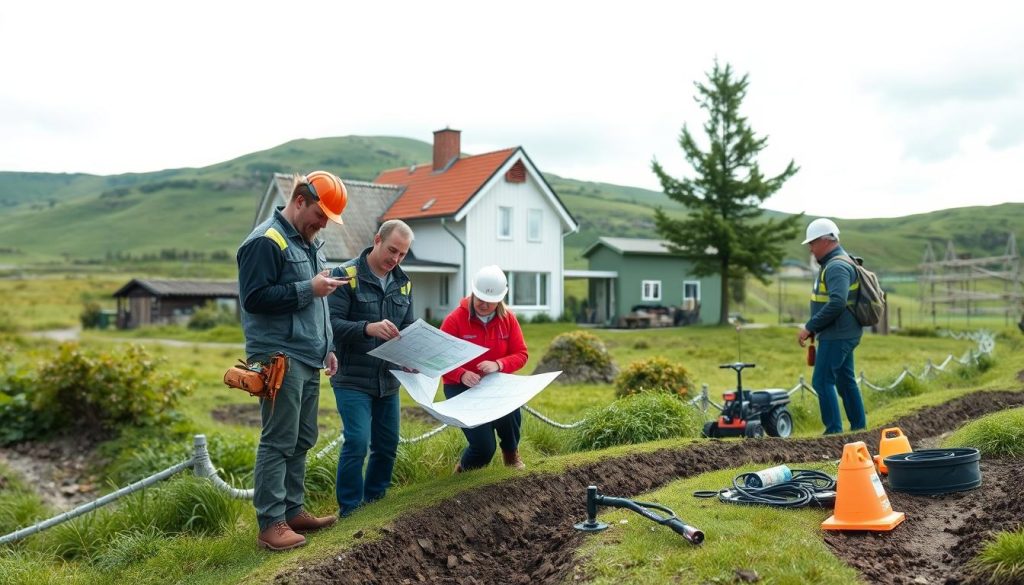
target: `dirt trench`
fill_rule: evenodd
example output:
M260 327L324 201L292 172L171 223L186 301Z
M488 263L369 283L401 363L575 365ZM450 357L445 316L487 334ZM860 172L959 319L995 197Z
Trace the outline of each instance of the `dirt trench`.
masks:
M628 496L644 493L681 478L745 464L797 463L837 459L845 443L862 439L876 453L880 434L874 430L858 434L794 440L707 441L684 447L602 460L554 475L533 475L479 488L401 518L384 531L384 538L362 543L320 562L305 563L301 571L287 570L275 576L278 584L360 583L553 584L570 579L575 567L574 553L585 537L572 526L582 519L585 487L597 481L603 493ZM925 497L889 492L893 507L914 519L889 533L846 532L825 534L825 542L840 558L861 572L868 582L887 584L948 584L973 583L962 564L976 554L989 531L1012 529L1024 518L1023 460L982 461L983 487L967 493ZM972 394L908 416L895 422L910 438L934 437L988 413L1024 405L1024 393L992 392Z

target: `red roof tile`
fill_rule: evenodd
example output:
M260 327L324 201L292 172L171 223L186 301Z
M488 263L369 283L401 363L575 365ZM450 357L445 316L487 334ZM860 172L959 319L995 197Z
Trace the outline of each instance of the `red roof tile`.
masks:
M374 182L380 184L404 185L406 189L384 215L384 220L449 216L453 215L466 204L518 148L511 148L490 153L461 157L444 172L434 173L431 163L417 165L410 173L410 167L387 170L380 173ZM427 209L422 209L430 199L436 199Z

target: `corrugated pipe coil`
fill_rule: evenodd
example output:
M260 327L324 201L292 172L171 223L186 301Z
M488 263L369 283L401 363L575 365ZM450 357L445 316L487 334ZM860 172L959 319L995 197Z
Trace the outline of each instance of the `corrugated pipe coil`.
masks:
M981 486L980 451L974 448L952 448L950 449L928 449L886 456L883 461L888 468L888 483L891 490L920 495L933 495L970 490Z

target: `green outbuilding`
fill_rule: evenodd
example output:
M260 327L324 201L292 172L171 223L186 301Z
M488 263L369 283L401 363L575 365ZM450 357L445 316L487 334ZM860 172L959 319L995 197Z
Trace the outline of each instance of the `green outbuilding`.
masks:
M583 251L582 256L588 260L588 270L566 271L566 277L588 278L588 306L590 322L619 327L637 325L632 317L643 313L660 315L660 322L645 322L642 326L653 324L668 324L679 325L696 323L717 324L720 311L721 275L698 277L693 275L691 262L670 251L666 241L653 239L609 237L601 237Z

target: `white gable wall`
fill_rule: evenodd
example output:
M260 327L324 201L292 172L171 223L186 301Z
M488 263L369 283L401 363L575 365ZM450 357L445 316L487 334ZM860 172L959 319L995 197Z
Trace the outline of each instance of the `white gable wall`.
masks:
M426 275L414 273L410 273L414 288L414 308L418 316L430 315L431 319L442 319L457 306L464 293L461 283L464 277L461 271L450 274L446 273ZM446 231L437 218L421 220L412 220L408 222L414 233L413 251L418 259L463 266L463 249L452 235ZM457 235L465 243L465 221L456 223L449 218L445 220L445 226ZM441 303L441 279L448 280L448 303Z
M509 299L512 310L524 321L539 313L545 313L555 319L563 312L563 253L562 220L531 172L524 183L509 183L504 178L504 171L511 165L506 165L498 176L479 197L466 215L467 271L471 278L483 265L498 264L505 272L546 273L546 304L516 305ZM511 239L498 239L498 207L512 207ZM540 242L527 241L528 215L530 209L541 210Z

